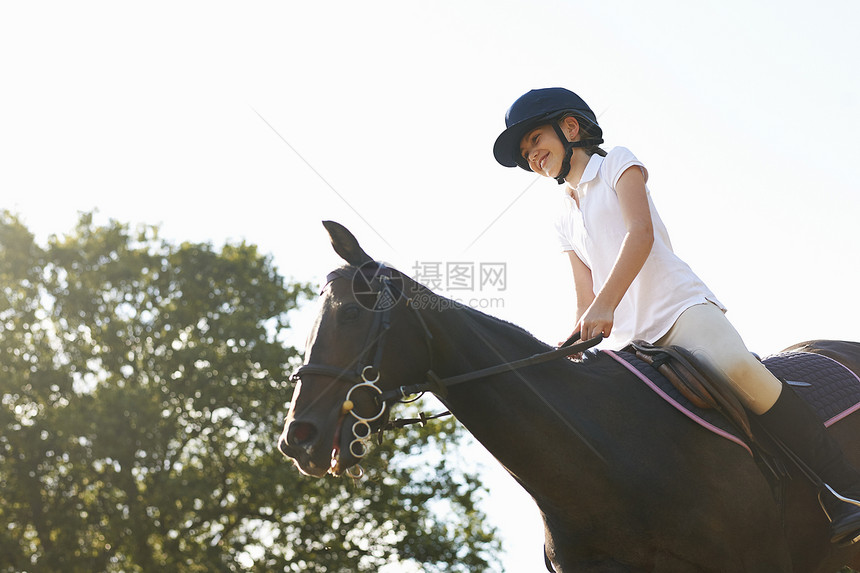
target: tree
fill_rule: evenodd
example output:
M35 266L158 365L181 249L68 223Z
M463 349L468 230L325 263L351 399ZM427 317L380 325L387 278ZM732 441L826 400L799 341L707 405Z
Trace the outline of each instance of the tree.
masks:
M461 432L450 420L403 431L373 451L381 470L363 481L305 478L283 459L274 447L292 390L287 374L297 362L297 352L279 342L279 334L289 327L287 316L310 291L308 285L284 282L271 261L250 244L173 244L160 238L157 228L119 224L95 225L91 214L82 215L74 232L40 245L16 216L0 211L0 484L0 571L319 571L375 571L385 563L412 560L428 571L483 571L491 567L498 544L475 504L484 491L478 479L452 468L441 455L431 472L411 468L408 453L436 446L441 450Z

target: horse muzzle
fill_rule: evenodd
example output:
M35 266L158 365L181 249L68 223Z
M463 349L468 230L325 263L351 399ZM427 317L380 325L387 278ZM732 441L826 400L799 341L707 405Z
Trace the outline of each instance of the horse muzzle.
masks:
M349 415L349 410L343 410L339 416L333 432L327 439L313 423L288 418L283 431L278 440L278 448L281 453L292 459L303 474L315 477L322 477L329 473L336 476L341 475L358 463L368 450L367 442L371 434L370 425Z
M308 399L303 397L305 385L300 376L283 432L278 440L278 448L284 455L294 459L299 470L307 475L321 477L328 473L338 476L345 473L355 477L361 473L359 468L348 472L368 453L370 437L387 419L388 405L382 398L382 391L376 384L380 375L370 367L365 367L353 385L339 401L339 408L328 400L321 402L318 398L311 401L309 407L305 405ZM332 374L327 367L305 364L304 374Z
M284 429L277 442L279 451L285 456L293 459L294 463L303 474L315 477L323 477L329 470L329 466L320 459L318 443L318 431L312 423L294 421L288 418L285 424Z

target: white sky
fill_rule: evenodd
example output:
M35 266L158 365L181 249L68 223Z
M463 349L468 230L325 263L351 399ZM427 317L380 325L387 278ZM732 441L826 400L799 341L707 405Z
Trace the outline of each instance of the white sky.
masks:
M508 281L502 306L489 310L554 343L573 327L572 281L565 257L557 252L550 222L560 191L553 182L530 174L497 166L490 152L508 105L532 87L564 86L580 93L598 114L609 146L629 146L650 169L649 187L679 252L721 298L751 348L764 355L809 338L860 339L860 312L857 302L860 195L856 155L860 120L858 73L860 4L849 0L702 3L659 1L399 1L335 2L2 3L0 18L0 205L17 212L40 237L71 230L79 212L97 208L101 218L161 225L164 236L176 240L246 240L273 254L282 274L317 282L338 263L319 221L332 218L350 227L370 254L410 272L416 262L505 262ZM507 479L490 470L493 498L507 500L489 509L508 537L506 561L511 572L540 570L541 527L530 501ZM295 317L295 344L302 345L314 308Z

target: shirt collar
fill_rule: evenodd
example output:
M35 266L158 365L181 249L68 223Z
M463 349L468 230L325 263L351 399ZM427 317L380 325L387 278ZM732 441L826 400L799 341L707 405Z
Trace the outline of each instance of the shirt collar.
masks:
M605 157L595 154L591 156L587 165L576 188L580 188L584 184L593 180L598 176L599 170ZM572 202L575 200L570 195L570 189L566 184L564 187L564 196Z
M579 182L579 185L589 182L597 177L600 168L604 159L604 157L596 153L592 154L588 163Z

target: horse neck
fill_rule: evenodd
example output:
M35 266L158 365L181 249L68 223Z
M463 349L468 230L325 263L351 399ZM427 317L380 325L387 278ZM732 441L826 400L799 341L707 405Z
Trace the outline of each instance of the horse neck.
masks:
M522 329L467 307L461 307L435 313L429 324L434 337L433 352L437 373L442 376L449 376L476 370L501 363L516 360L540 352L550 350L549 346L538 340Z
M574 363L563 358L520 370L463 383L449 388L448 395L443 401L460 422L534 495L540 488L536 485L555 472L556 456L548 442L549 435L566 441L565 452L578 459L602 459L594 444L601 425L592 423L589 402L594 400L593 392L602 385L595 383L598 375L586 365ZM551 349L521 329L470 309L460 309L437 313L429 323L434 338L433 347L434 368L440 377L454 376L530 356ZM570 389L583 388L582 399L571 399ZM599 463L578 469L582 478L604 459ZM558 394L560 385L566 387L563 399ZM586 435L582 427L588 427L591 435ZM524 450L532 451L528 456L521 455Z

